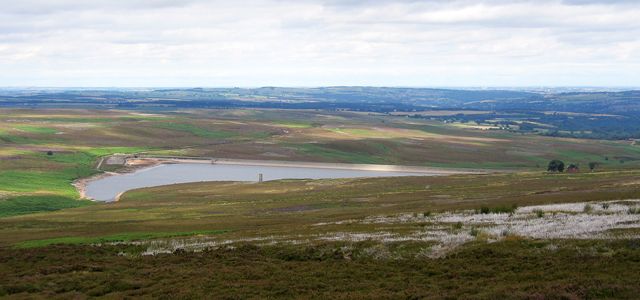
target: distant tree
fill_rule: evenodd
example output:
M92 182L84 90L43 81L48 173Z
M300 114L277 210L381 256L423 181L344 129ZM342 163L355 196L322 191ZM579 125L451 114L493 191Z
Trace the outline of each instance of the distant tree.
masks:
M567 172L571 173L575 173L579 172L579 166L576 164L570 164L567 168Z
M53 154L53 153L50 149L49 152L48 150L46 154L49 156L52 156Z
M553 160L549 162L547 171L548 170L550 172L563 172L565 168L565 163L559 160Z
M590 170L592 173L599 164L598 162L589 162L590 163L588 165Z

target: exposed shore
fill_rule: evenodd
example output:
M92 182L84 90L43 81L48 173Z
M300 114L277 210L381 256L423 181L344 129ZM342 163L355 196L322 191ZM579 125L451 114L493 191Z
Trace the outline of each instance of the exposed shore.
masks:
M185 158L145 157L143 158L137 158L127 159L125 166L150 166L162 164L181 163L193 163L208 164L231 165L263 166L278 167L290 167L352 170L378 171L435 174L449 175L452 174L484 174L490 172L487 170L479 170L415 166L393 165L367 164L328 163L314 162L290 161L260 160L233 159L219 158L204 158L200 159L194 158Z
M81 199L85 199L94 200L86 196L86 187L90 182L111 176L120 174L122 173L109 172L105 172L103 173L96 174L94 175L89 177L77 179L72 182L72 185L75 187L79 194Z
M476 170L444 168L413 166L393 165L357 164L333 163L304 162L288 161L256 160L233 159L219 158L202 158L158 157L131 157L124 160L123 170L118 172L105 172L88 177L75 180L72 184L79 193L81 198L93 200L86 195L86 187L90 182L111 176L129 173L142 169L164 164L178 164L182 163L201 164L235 165L252 166L287 167L353 170L378 171L415 173L417 177L421 174L430 175L480 174L485 174L492 171L486 170Z
M124 174L134 172L141 169L158 165L164 162L160 162L151 160L147 161L134 161L130 164L126 158L122 169L117 172L103 171L100 168L104 162L106 158L102 158L95 169L102 172L91 176L74 180L71 184L75 187L79 194L81 199L85 199L94 200L86 195L86 187L90 182L104 178L112 176Z

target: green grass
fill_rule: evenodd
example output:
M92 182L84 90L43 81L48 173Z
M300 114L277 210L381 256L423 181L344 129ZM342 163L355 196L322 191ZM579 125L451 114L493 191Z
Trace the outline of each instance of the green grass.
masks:
M27 214L39 212L52 211L68 208L80 207L94 204L92 201L84 200L79 200L67 197L54 195L37 195L35 196L20 196L12 198L0 200L0 218L4 217Z
M208 138L222 139L232 137L237 135L231 132L220 130L212 130L199 127L191 124L181 123L162 123L157 125L157 127L178 131L187 132L199 137Z
M0 141L3 142L11 144L22 145L37 145L50 143L55 142L60 142L60 140L44 139L36 139L28 137L18 135L0 134Z
M79 195L76 189L71 185L74 180L90 176L99 172L93 167L99 156L115 153L130 153L139 152L146 149L137 147L108 147L106 148L90 148L85 151L73 152L54 152L52 156L42 152L23 152L24 158L17 162L22 162L10 169L0 170L0 191L22 194L25 195L0 201L0 217L54 210L87 205L88 201L78 201ZM35 193L46 193L52 196L32 195ZM29 169L37 165L38 169Z
M76 152L68 153L70 152L59 153L53 152L52 156L44 153L37 155L44 158L49 161L61 163L70 164L81 166L89 166L93 164L97 156L86 152Z
M293 145L299 152L305 155L318 156L340 162L351 163L376 164L385 163L385 160L379 157L370 155L365 153L350 152L327 148L320 145L313 144L307 143L309 144L299 144Z
M209 235L219 235L230 231L228 230L197 230L199 231L177 232L130 232L98 237L81 237L75 236L47 239L26 241L15 245L18 248L28 248L43 247L56 244L70 244L74 245L83 244L94 244L116 242L122 242L153 239L164 238L184 237L188 236Z
M138 153L148 151L152 151L153 149L146 147L96 147L92 148L88 148L81 150L83 151L97 157L98 156L104 156L117 153L128 154Z
M29 192L44 191L72 197L77 197L77 193L70 183L76 179L90 176L98 172L94 168L94 164L99 156L115 153L130 153L139 152L147 148L127 147L114 147L112 148L99 148L89 149L85 152L66 152L60 153L54 152L52 156L45 153L36 152L29 155L34 161L39 162L44 166L48 166L47 171L41 170L26 170L22 169L6 170L0 170L0 190L15 192Z
M0 190L15 192L31 193L36 192L44 192L71 197L77 197L77 193L70 183L75 179L92 173L84 168L72 168L48 172L36 171L20 171L14 170L0 171Z
M605 153L601 155L576 151L572 151L566 150L558 152L558 157L565 162L566 167L567 166L572 163L577 163L583 170L588 170L588 162L598 162L600 167L617 167L624 166L628 168L632 168L640 163L640 157L638 157L639 152L633 151L635 146L627 145L623 147L617 147L624 152L612 153Z
M56 129L48 127L44 127L28 125L17 125L13 127L20 130L31 133L46 134L54 134L59 131L56 130Z

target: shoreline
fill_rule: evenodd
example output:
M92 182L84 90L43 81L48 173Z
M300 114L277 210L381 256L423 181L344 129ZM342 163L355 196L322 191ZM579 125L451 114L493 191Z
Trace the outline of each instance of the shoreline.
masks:
M258 166L275 167L308 168L373 171L415 173L417 177L421 174L446 176L451 175L474 174L478 175L498 171L492 170L462 169L414 166L394 165L362 164L334 163L291 161L259 160L234 159L220 158L202 158L190 157L186 158L174 157L142 157L134 158L125 158L122 170L117 172L106 171L87 177L74 180L72 184L78 192L81 199L96 201L86 195L86 187L91 182L112 176L136 172L136 171L165 164L201 164L224 165ZM119 201L120 193L114 202Z
M137 164L129 164L126 158L122 170L116 172L110 171L103 171L99 169L100 165L102 164L106 157L102 157L99 164L96 169L101 172L88 177L80 178L73 181L71 185L75 187L78 192L81 199L89 200L94 201L98 201L91 198L86 195L86 187L90 182L102 179L107 177L131 173L135 172L139 170L159 165L164 163ZM120 195L119 194L115 201L117 201Z
M124 173L108 172L105 172L96 174L93 175L88 177L76 179L70 184L75 187L79 194L81 199L90 200L95 200L86 196L86 188L87 184L93 181L112 176L122 174Z
M223 158L188 158L150 157L142 157L138 158L127 159L126 166L136 166L138 163L150 166L162 164L181 163L215 164L224 165L235 165L258 166L304 168L338 169L347 170L379 171L396 172L420 173L433 174L485 174L499 171L500 170L478 169L450 168L433 167L398 165L369 164L332 163L318 162L292 161L264 160L233 159Z

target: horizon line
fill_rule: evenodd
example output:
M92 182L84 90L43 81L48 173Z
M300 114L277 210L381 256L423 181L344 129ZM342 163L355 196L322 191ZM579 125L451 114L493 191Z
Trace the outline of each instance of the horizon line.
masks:
M572 89L640 89L640 86L630 86L622 85L618 86L594 85L566 85L549 86L545 85L517 86L476 86L472 85L468 86L457 85L445 86L390 85L311 85L307 86L289 85L272 85L250 86L246 85L242 86L206 86L202 85L184 86L28 86L0 86L0 89L157 89L161 88L165 89L169 88L174 89L216 89L229 88L248 89L271 88L328 88L338 88L342 87L347 88L351 87L355 88L359 87L372 88L404 88L427 89L562 89L560 88Z

